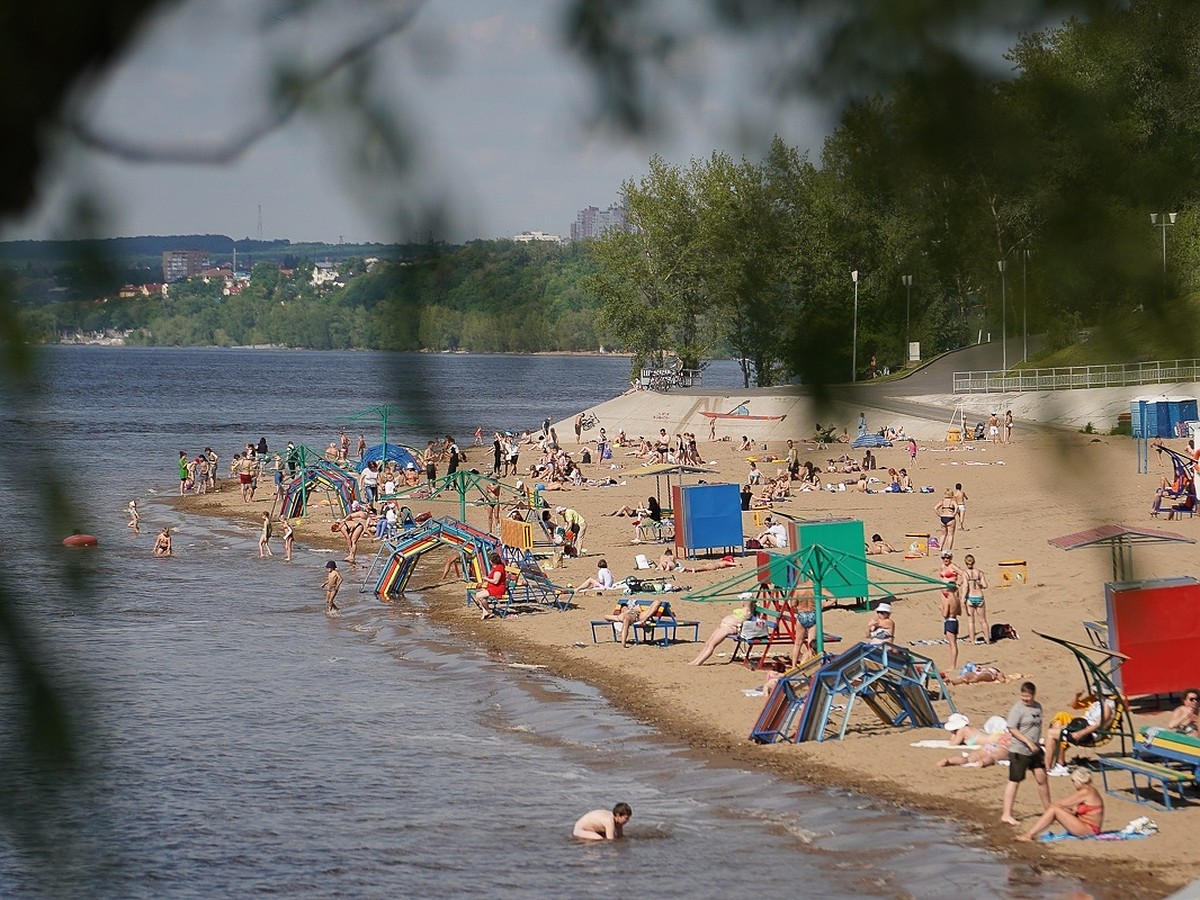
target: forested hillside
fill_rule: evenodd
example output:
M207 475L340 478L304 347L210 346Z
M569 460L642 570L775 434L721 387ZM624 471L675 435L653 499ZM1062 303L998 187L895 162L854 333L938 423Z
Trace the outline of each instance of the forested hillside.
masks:
M362 258L345 259L336 267L345 285L317 287L312 284L313 260L302 260L288 273L273 263L257 263L241 292L226 295L227 279L198 277L169 285L168 295L120 299L117 287L123 281L136 284L150 280L113 264L91 266L78 260L63 268L30 264L7 271L13 294L21 299L20 319L31 338L47 343L61 339L64 334L128 331L127 343L182 346L272 344L315 349L470 350L478 352L519 352L596 349L602 341L595 330L595 299L584 290L585 278L594 270L586 245L567 247L506 241L478 241L459 248L432 247L402 259L381 259L369 268Z

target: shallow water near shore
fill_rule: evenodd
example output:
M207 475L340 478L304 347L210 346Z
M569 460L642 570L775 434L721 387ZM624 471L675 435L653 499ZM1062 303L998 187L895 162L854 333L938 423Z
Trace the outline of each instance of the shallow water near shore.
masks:
M322 448L342 424L334 418L396 396L414 397L413 414L434 418L427 430L389 429L389 440L416 443L449 430L469 445L468 430L535 427L545 414L556 420L620 392L626 382L628 360L590 357L479 357L254 351L55 348L48 354L51 382L70 389L0 430L1 452L28 455L47 446L79 468L72 495L81 505L80 527L99 535L101 548L83 558L95 580L83 596L55 576L61 552L42 553L11 521L1 526L5 576L25 589L21 610L58 655L54 667L71 703L83 716L92 778L74 792L79 802L43 811L44 825L64 850L50 858L0 848L0 896L38 896L38 870L51 870L51 896L206 897L260 893L302 897L465 895L549 898L571 894L723 897L742 889L848 897L1046 897L1079 887L1070 879L1043 876L976 846L949 822L913 815L840 790L791 785L764 773L714 763L607 706L595 689L487 655L428 624L419 597L391 608L379 605L348 576L343 613L326 618L318 585L325 554L298 547L293 562L258 560L250 527L179 513L154 498L175 491L175 456L211 445L226 463L239 446L264 434L273 447L292 439ZM568 838L576 815L621 799L636 811L622 845L583 846ZM177 529L175 559L150 558L152 533L166 523ZM134 497L143 509L143 535L135 538L125 527L124 507ZM0 690L0 715L14 702L8 687ZM378 425L365 424L369 443L379 441Z

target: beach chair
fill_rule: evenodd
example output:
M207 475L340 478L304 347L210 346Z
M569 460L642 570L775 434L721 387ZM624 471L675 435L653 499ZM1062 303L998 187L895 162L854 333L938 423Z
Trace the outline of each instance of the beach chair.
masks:
M678 640L689 640L696 643L699 639L699 620L678 620L668 601L663 601L656 615L645 622L633 625L632 640L638 644L655 644L661 647L666 647ZM593 643L600 643L600 635L609 636L613 642L621 640L621 623L604 619L590 621ZM649 608L659 601L649 598L631 598L622 599L617 609L626 608L631 605L639 609ZM681 632L685 635L690 634L690 638L679 638Z
M568 609L574 592L572 588L554 584L541 568L531 551L527 550L516 552L506 547L506 564L509 573L508 582L508 605L541 605L560 610Z

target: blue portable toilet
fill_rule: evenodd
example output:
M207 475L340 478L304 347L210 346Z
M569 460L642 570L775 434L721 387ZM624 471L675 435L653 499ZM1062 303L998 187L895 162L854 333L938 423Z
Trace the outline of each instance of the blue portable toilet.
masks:
M1170 429L1161 436L1184 437L1188 436L1183 423L1197 419L1197 399L1181 396L1163 397L1158 406L1166 408L1169 428Z

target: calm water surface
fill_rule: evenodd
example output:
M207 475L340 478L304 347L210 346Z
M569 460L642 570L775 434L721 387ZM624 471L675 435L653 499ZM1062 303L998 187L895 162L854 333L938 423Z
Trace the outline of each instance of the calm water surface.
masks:
M762 773L710 765L651 729L610 709L594 689L510 664L454 641L425 621L419 601L382 608L348 580L344 614L327 619L317 585L326 555L299 547L295 562L258 561L250 528L177 513L157 499L174 489L176 452L213 446L226 461L245 441L327 443L348 413L391 399L431 427L388 436L417 444L439 432L535 426L546 414L557 420L612 396L627 383L627 361L599 358L436 356L258 351L55 348L46 355L54 399L5 416L0 441L5 457L44 460L41 450L53 450L81 527L100 536L101 549L83 557L94 578L85 591L74 588L58 574L64 555L11 519L0 526L1 576L22 590L21 611L56 657L53 667L68 703L85 725L91 780L70 790L70 802L36 810L54 851L0 847L0 895L71 897L381 897L478 895L487 897L813 895L829 897L1042 897L1064 892L1072 882L1046 879L963 841L951 824L898 812L847 792L791 786ZM584 847L567 838L575 815L622 798L636 809L628 842ZM151 535L165 523L178 529L174 560L150 558ZM127 534L123 507L133 497L143 509L143 536ZM21 780L34 777L8 759L9 802L22 805ZM0 713L11 724L16 702L11 667L0 692ZM9 478L10 501L28 502L22 480Z

